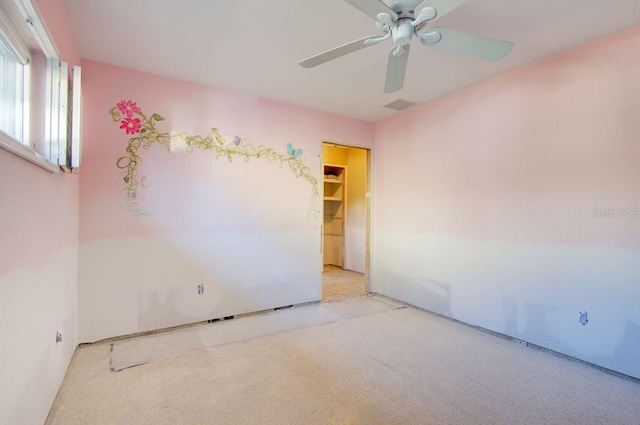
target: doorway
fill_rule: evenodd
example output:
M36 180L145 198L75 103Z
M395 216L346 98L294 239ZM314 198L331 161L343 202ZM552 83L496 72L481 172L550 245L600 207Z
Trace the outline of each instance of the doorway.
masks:
M370 198L369 194L370 150L328 142L322 142L322 186L323 208L322 245L323 273L322 278L322 301L327 301L364 295L368 292Z

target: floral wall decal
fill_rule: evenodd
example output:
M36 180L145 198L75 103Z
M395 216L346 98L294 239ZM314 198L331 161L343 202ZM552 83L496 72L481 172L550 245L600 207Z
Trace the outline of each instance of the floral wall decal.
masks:
M256 146L249 143L237 134L229 144L216 128L212 128L207 136L193 135L183 132L175 134L164 133L159 131L157 124L165 119L160 115L155 113L147 117L133 100L122 100L109 110L112 120L120 125L127 135L132 135L125 150L127 154L117 159L116 166L124 171L123 180L125 184L122 192L126 209L139 217L150 213L140 206L137 201L139 187L144 187L145 177L139 177L137 173L138 166L141 162L140 149L147 149L153 144L163 145L170 152L172 144L184 144L191 152L194 148L213 152L216 159L224 157L230 162L237 158L247 161L253 158L266 160L281 168L286 165L293 174L306 180L311 185L311 191L309 211L313 216L317 217L318 182L302 159L302 149L294 149L291 143L287 143L287 153L279 153L275 149L260 145Z

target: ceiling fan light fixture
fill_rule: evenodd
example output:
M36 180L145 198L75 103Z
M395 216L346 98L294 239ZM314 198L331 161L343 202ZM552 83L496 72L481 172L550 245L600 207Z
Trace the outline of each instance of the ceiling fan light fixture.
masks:
M412 24L407 20L405 19L396 26L392 28L392 35L394 43L399 46L405 45L409 43L412 37L414 32L414 28Z
M343 0L373 19L383 35L372 35L334 48L308 58L299 62L302 67L310 68L392 38L394 45L389 52L385 77L384 93L392 93L402 89L406 72L411 40L414 34L424 45L494 62L501 60L509 54L514 46L512 42L443 27L431 27L422 32L428 25L464 4L468 0Z

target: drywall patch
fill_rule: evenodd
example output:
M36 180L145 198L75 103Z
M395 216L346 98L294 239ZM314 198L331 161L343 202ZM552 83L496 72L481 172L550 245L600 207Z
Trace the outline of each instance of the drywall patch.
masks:
M410 276L399 273L384 272L378 284L382 287L394 287L400 290L401 294L392 298L400 300L415 298L420 300L422 304L421 307L441 315L448 317L452 317L451 308L451 286L447 283L423 277ZM406 287L411 287L413 291L404 291ZM378 292L383 293L383 291Z
M612 355L607 359L603 359L602 364L614 364L620 362L630 365L628 369L625 373L634 377L640 381L640 352L637 347L638 343L640 340L640 324L632 321L628 321L625 327L625 334L620 344L615 349Z
M424 286L411 277L425 275L437 281L450 283L451 318L510 336L609 369L638 378L638 361L632 357L639 352L640 338L635 338L634 326L627 323L636 323L638 291L637 280L640 275L640 252L632 250L610 247L519 243L468 239L449 235L380 231L376 233L373 283L373 290L438 313L439 295L425 293ZM578 311L587 307L591 317L587 326L579 325ZM580 282L580 291L576 291L576 282Z

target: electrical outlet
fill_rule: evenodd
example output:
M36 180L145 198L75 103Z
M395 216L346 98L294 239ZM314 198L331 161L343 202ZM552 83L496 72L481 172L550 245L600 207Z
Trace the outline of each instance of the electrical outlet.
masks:
M585 310L585 312L580 312L579 322L584 326L585 325L588 323L588 314Z

